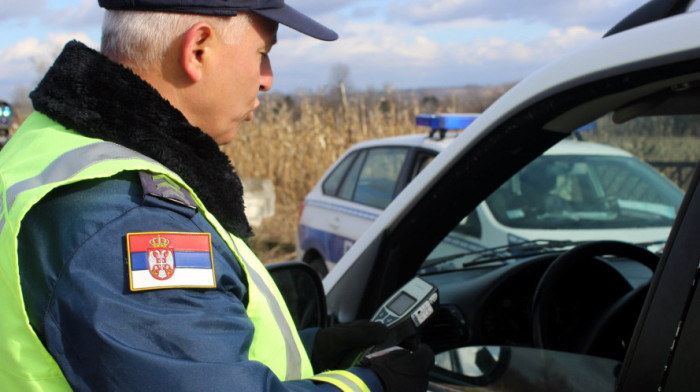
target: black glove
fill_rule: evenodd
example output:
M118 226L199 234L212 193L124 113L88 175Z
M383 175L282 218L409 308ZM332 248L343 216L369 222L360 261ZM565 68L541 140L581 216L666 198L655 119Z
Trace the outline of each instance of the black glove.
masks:
M385 354L379 352L366 357L360 361L359 366L368 368L375 372L379 378L386 392L425 392L428 387L428 373L434 364L434 354L430 347L424 344L420 344L415 352L404 349L398 348Z
M311 362L315 373L319 373L326 370L333 369L342 369L350 365L351 360L365 349L379 344L386 340L388 332L386 326L380 323L361 320L351 322L338 324L327 328L320 329L317 333L311 355Z

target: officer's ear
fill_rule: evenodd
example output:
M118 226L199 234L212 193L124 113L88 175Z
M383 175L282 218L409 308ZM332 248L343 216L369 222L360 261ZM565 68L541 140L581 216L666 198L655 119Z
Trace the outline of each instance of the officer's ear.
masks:
M211 54L212 50L211 46L213 39L213 28L207 22L199 22L193 26L185 33L180 54L180 62L183 69L192 82L198 82L202 77L204 69L204 63Z

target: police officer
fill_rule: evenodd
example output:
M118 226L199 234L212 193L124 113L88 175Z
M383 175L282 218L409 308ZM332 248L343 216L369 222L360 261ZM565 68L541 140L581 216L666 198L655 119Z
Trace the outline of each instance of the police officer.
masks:
M283 0L98 0L105 12L101 54L77 42L69 42L31 96L35 110L0 154L0 187L2 194L0 225L0 302L4 307L0 325L0 356L3 360L0 382L4 390L195 390L284 391L288 390L397 391L425 390L433 356L428 346L399 350L344 370L333 370L344 351L379 343L386 332L380 324L363 322L298 333L279 293L264 267L244 242L252 233L244 214L241 182L218 145L233 140L239 122L250 120L259 103L257 93L271 89L273 78L268 54L275 43L278 22L321 40L336 40L337 34L286 5Z

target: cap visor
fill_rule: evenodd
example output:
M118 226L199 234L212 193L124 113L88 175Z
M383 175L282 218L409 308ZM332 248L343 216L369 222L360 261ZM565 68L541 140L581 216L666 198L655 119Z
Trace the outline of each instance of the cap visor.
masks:
M289 27L309 36L326 41L333 41L338 38L338 34L332 30L326 27L291 7L285 4L282 8L272 9L259 9L251 11L260 15Z

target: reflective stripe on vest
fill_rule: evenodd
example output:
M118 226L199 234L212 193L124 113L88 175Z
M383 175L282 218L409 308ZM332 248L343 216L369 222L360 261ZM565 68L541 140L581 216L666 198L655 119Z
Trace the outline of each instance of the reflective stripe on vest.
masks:
M313 372L309 360L281 295L265 268L244 242L228 233L191 190L178 176L158 163L140 154L116 144L87 138L67 130L40 113L34 113L25 122L24 126L16 133L0 155L0 185L3 199L0 205L0 278L0 304L12 310L0 319L0 357L9 358L0 371L0 385L13 386L26 390L66 389L67 384L55 362L36 336L29 325L22 300L17 261L17 239L19 224L29 209L45 195L58 186L87 179L108 177L125 170L149 171L164 174L190 192L204 215L232 250L246 272L249 290L248 314L256 327L248 358L265 363L282 381L311 376ZM17 144L39 145L38 150L54 153L47 158L40 154L34 158L21 157L23 152L12 147ZM278 351L285 348L286 356L281 358Z
M247 263L243 262L248 277L263 295L272 311L276 324L280 329L285 340L287 369L285 379L288 380L300 379L302 374L301 367L301 354L298 346L294 340L294 336L297 335L295 328L286 321L285 312L282 308L287 306L275 300L275 296L270 287L276 287L272 281L266 282L261 273ZM232 239L235 252L243 260L255 256L243 242L233 235L228 235ZM258 351L265 342L256 342L254 336L252 345L249 351L253 351L252 355L263 360L269 360L273 358L260 358L268 355ZM264 349L265 353L271 350ZM269 275L265 269L265 275Z
M339 388L343 392L370 392L369 389L359 377L348 371L344 371L328 371L309 378L313 380L329 383Z
M134 151L125 148L119 145L109 142L101 142L79 147L65 153L57 158L47 167L42 172L35 176L16 183L8 188L5 193L6 200L5 204L7 209L11 209L17 196L24 192L47 184L56 183L62 183L77 175L86 168L103 161L139 158L152 163L157 164L157 162L142 155L136 156ZM0 233L3 228L3 223L0 221Z

